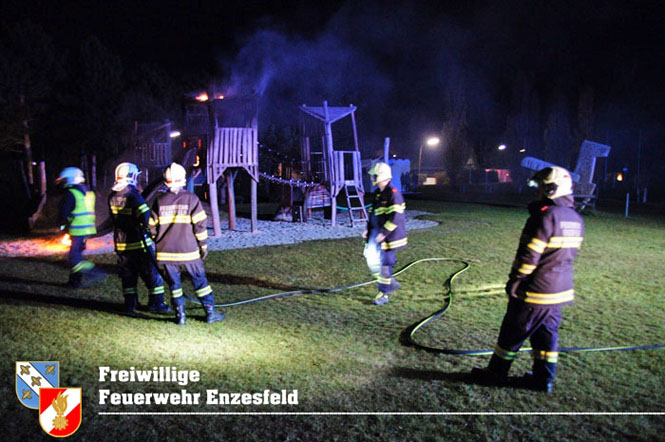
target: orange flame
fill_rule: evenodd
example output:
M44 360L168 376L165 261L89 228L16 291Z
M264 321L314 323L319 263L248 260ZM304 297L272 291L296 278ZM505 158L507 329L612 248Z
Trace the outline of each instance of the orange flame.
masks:
M60 243L66 246L71 246L72 242L71 243L71 238L69 234L65 234L62 238Z
M202 102L208 101L209 98L207 93L205 92L203 92L201 93L195 97L196 100Z

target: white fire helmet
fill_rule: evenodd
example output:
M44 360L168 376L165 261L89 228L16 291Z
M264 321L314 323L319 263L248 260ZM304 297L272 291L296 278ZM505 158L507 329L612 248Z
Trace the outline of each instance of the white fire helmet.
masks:
M112 188L113 191L119 191L123 189L129 185L136 186L138 181L138 177L141 172L135 164L127 162L123 162L118 165L115 170L115 180L114 185Z
M528 182L529 186L534 187L539 187L548 198L553 199L573 194L573 185L570 173L564 168L557 166L551 166L543 169L536 173Z
M379 183L383 181L391 180L392 176L391 169L389 165L383 162L376 162L370 169L368 173L371 177L373 186L375 186Z
M72 186L70 185L80 184L85 182L85 178L83 173L81 169L74 167L67 167L61 171L56 181L56 185Z
M170 189L177 189L185 187L186 183L186 172L184 168L179 164L174 162L169 166L165 169L163 177L165 181L166 186Z

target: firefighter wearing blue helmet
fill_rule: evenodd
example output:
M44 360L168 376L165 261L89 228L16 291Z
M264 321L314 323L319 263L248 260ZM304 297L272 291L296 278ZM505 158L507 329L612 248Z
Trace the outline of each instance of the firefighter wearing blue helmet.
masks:
M64 195L59 204L58 217L58 223L61 230L65 231L70 235L71 243L68 259L70 270L69 279L67 285L73 288L77 288L89 285L107 275L96 267L92 262L84 259L83 255L86 245L86 240L97 233L95 222L95 194L85 186L85 180L83 172L74 166L63 169L56 180L56 184L64 191Z

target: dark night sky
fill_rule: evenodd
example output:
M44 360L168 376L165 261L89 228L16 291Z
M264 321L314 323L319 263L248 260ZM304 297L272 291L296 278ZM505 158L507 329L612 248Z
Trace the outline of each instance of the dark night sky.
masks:
M605 109L608 120L619 121L622 129L660 124L665 94L661 79L665 78L665 46L660 42L665 16L665 2L655 1L442 1L438 2L316 1L111 1L2 1L2 24L28 19L42 25L58 46L75 54L82 40L93 34L114 53L121 56L126 70L134 64L147 62L161 67L176 77L205 70L218 76L223 87L258 87L264 90L266 117L277 122L296 121L295 104L318 104L325 98L333 104L345 105L351 102L359 106L359 124L363 141L379 148L384 136L392 136L396 153L411 156L424 134L440 129L444 118L443 93L453 70L457 68L470 86L469 100L476 111L469 114L470 125L478 131L496 134L497 140L505 128L505 116L510 98L511 82L519 71L528 72L545 101L554 89L568 97L571 114L575 115L576 95L584 84L594 87L598 109Z

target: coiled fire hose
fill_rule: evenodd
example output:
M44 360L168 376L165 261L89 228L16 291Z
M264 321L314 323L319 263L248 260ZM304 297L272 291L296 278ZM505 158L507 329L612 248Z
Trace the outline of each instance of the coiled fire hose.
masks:
M451 355L466 355L470 356L489 355L493 354L493 349L478 349L466 350L438 348L418 343L414 338L415 334L425 326L440 318L450 309L453 299L453 283L456 278L470 268L470 264L460 259L435 257L421 259L411 262L392 276L396 277L414 266L426 262L456 262L462 264L461 268L452 273L443 284L445 304L442 308L421 320L406 328L402 334L404 344L416 348L433 353ZM352 284L325 289L305 289L280 293L228 303L215 304L215 307L231 307L297 295L333 293L376 283L376 279ZM639 346L586 347L566 347L557 349L560 353L579 352L598 352L664 349L665 345L643 345ZM200 300L184 295L188 300L200 304ZM522 347L519 352L531 351L531 347Z

